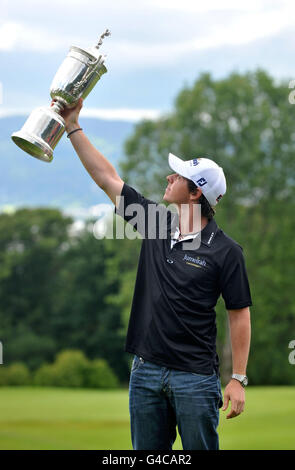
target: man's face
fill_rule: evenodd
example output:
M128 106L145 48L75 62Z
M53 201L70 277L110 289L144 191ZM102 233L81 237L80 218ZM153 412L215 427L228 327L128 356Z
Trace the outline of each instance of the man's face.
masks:
M169 203L181 204L185 204L189 203L190 199L190 193L188 187L187 180L183 177L176 173L166 176L168 184L164 195L163 200Z

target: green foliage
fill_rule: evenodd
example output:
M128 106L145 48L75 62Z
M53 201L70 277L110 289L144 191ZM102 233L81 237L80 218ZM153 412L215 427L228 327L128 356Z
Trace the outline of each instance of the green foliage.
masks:
M62 215L60 211L51 209L21 209L12 214L0 214L0 338L4 346L5 363L10 364L16 361L24 361L33 372L45 363L52 362L57 351L69 348L83 350L90 359L98 357L106 360L123 383L127 383L129 371L127 355L123 354L126 324L121 315L120 305L108 300L116 297L121 281L118 275L107 268L107 263L113 255L110 245L114 246L115 240L96 240L87 227L78 235L73 236L71 232L72 219ZM132 254L134 265L136 260Z
M91 361L88 365L86 372L85 387L90 388L106 389L117 388L119 384L117 378L113 372L110 368L105 360L99 359Z
M122 355L124 344L125 330L119 304L109 302L109 298L115 299L120 285L122 281L118 271L111 271L107 266L117 254L116 242L120 245L120 240L95 239L92 233L85 230L81 234L67 251L64 256L64 266L59 272L60 287L56 299L51 320L55 331L59 349L70 348L83 350L90 359L98 357L105 359L122 381L128 380L128 363L126 355Z
M25 364L19 362L11 364L10 366L0 366L0 386L8 386L10 385L17 386L29 385L31 382L31 375L29 370Z
M66 387L83 387L85 383L85 377L88 366L88 361L83 352L76 350L66 350L61 352L57 355L55 363L52 365L55 383L57 386Z
M13 361L25 361L30 368L38 367L45 360L50 360L56 350L55 335L52 326L51 319L56 299L54 294L59 290L58 274L63 263L64 251L64 245L68 238L68 229L73 220L64 216L56 209L20 209L13 214L0 214L0 336L4 346L5 361L8 365Z
M1 365L0 368L0 386L6 386L8 384L7 373L8 367L6 366Z
M50 364L43 364L35 373L33 383L37 386L51 386L77 388L116 388L120 385L116 376L106 361L102 359L88 360L84 353L78 350L64 350L57 355L54 363Z
M38 336L32 329L28 328L23 324L19 324L14 330L14 334L6 341L9 346L9 357L21 358L24 363L31 369L35 369L41 365L45 359L52 357L56 349L56 343L54 339L44 335Z
M33 380L33 384L37 386L46 386L50 387L54 386L58 386L58 384L56 372L54 365L45 363L36 370L34 374Z

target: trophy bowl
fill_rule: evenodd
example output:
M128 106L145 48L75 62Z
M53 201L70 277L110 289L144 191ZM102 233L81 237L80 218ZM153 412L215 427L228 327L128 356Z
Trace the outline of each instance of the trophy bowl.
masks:
M15 144L30 155L45 162L51 162L53 158L53 151L65 131L65 122L63 118L60 114L64 108L71 108L75 106L79 98L86 98L101 77L107 70L104 64L105 57L99 53L99 47L101 46L103 38L110 35L110 31L106 30L100 37L99 42L93 47L88 50L75 46L71 46L68 54L57 71L50 86L50 95L54 103L52 107L39 107L32 111L22 128L18 131L13 133L11 137Z
M89 52L76 46L71 46L69 53L57 71L50 87L50 94L51 98L56 100L63 105L69 108L74 107L80 97L85 99L100 78L107 70L104 64L104 57L101 56L97 57Z

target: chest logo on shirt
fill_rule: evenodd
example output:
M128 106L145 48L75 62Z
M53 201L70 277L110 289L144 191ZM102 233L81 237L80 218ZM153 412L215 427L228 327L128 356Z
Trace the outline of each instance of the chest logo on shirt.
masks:
M196 258L189 256L185 254L183 259L186 263L187 264L194 266L198 268L205 267L206 265L206 261L198 257Z

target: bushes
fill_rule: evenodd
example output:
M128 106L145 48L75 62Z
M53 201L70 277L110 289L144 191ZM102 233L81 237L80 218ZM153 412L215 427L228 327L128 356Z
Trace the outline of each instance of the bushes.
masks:
M54 365L49 364L45 363L35 372L33 379L33 385L42 386L56 386L58 385L55 372Z
M55 383L54 385L64 387L75 387L77 388L85 386L85 377L87 373L87 369L89 366L89 362L84 353L78 350L65 350L57 355L55 363L51 366L53 369L53 375Z
M17 362L7 367L3 366L0 367L0 385L14 385L18 386L23 385L29 385L31 382L31 374L28 368L24 364Z
M99 359L94 360L89 364L86 375L86 387L91 388L114 388L118 387L119 383L117 378L105 360Z
M44 364L32 374L24 364L19 363L15 363L9 366L0 366L0 385L26 385L47 386L85 388L114 388L118 387L119 383L117 378L105 360L101 359L97 359L92 361L88 360L82 351L76 350L65 350L58 354L53 364Z

